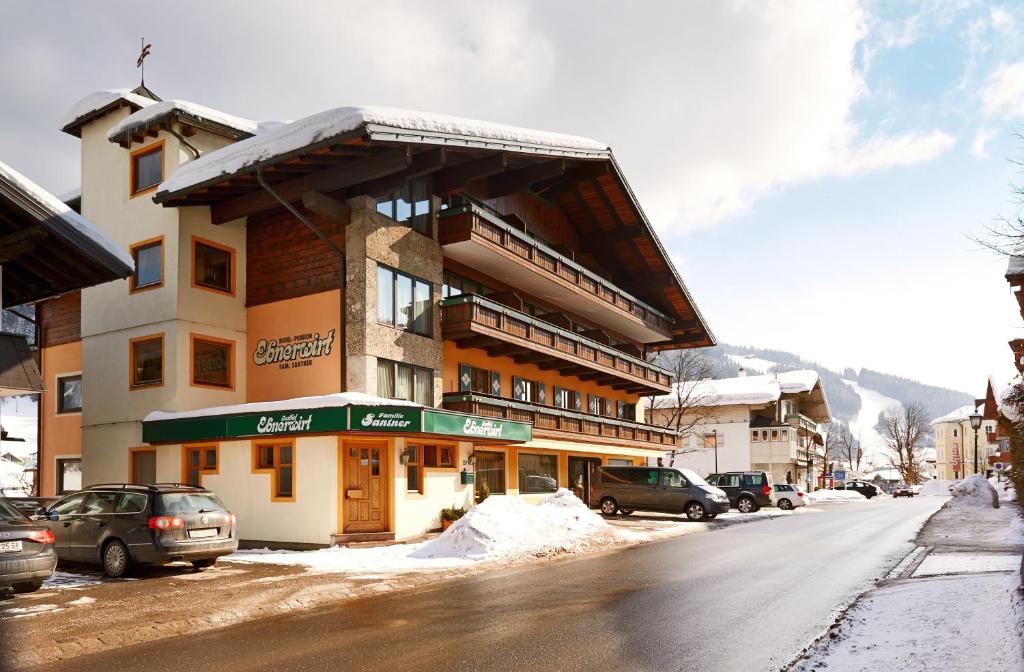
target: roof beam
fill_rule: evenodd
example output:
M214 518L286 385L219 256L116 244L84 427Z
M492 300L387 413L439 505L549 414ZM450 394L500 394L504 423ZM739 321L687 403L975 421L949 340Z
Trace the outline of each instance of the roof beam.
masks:
M566 159L557 159L534 164L514 171L493 176L488 179L487 188L488 197L493 198L508 195L527 188L535 182L563 175L566 169Z
M411 153L407 147L389 151L375 156L340 166L311 173L302 177L286 181L278 185L276 190L286 201L293 202L300 200L303 194L309 191L330 192L356 184L399 172L407 168L412 160ZM219 224L280 207L278 201L264 189L211 206L211 222Z
M39 240L45 238L47 234L41 225L37 224L28 228L18 230L8 234L0 236L0 264L11 261L22 255L34 250Z
M374 196L388 192L398 187L406 180L432 173L444 167L448 158L448 151L444 148L437 148L414 155L408 168L395 174L354 185L349 189L349 195L366 194Z
M446 169L437 173L434 181L435 193L445 194L465 186L469 182L473 180L492 176L505 171L507 167L507 153L501 152L477 159L473 159Z

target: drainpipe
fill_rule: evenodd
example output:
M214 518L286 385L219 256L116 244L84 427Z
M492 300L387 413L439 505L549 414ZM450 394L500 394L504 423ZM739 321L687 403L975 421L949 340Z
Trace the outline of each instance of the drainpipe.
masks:
M327 245L338 258L340 262L339 290L340 294L339 325L341 347L340 366L340 388L343 392L347 388L346 373L345 332L345 280L346 260L345 253L313 224L310 220L272 188L264 179L262 167L258 167L256 173L257 180L261 187L320 239L323 243Z
M172 135L193 154L194 159L198 159L200 157L200 153L198 149L184 138L180 133L174 130L172 126L168 123L166 130Z

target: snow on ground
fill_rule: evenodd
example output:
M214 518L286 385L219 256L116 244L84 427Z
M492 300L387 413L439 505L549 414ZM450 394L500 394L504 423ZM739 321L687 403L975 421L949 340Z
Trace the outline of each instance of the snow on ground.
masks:
M999 508L999 497L995 489L982 474L975 474L956 483L951 490L952 499L950 505L956 507Z
M1015 609L1021 609L1020 574L1007 572L903 581L878 588L852 607L832 638L826 638L811 648L807 658L792 668L798 672L827 669L831 672L862 672L866 670L912 670L916 672L967 672L1024 670L1020 625L1007 616Z
M822 489L807 494L806 498L809 504L824 502L864 502L871 501L858 492L850 490L836 490Z
M1021 555L1016 553L999 553L956 552L952 553L930 553L913 572L913 577L923 577L956 574L1007 571L1018 571L1021 566Z
M940 480L936 479L928 482L922 486L920 494L923 496L950 496L949 488L958 481L946 480Z
M435 539L420 543L355 549L339 547L310 551L239 551L223 559L229 561L304 566L318 572L402 572L452 568L489 560L514 561L532 557L581 552L642 539L640 535L615 528L566 489L562 489L534 506L517 497L493 496L469 510L466 515Z
M1012 482L1006 476L1001 479L994 476L987 480L996 490L999 496L1000 502L1012 502L1017 501L1017 496L1015 488Z
M879 414L893 406L901 406L900 402L876 391L860 386L856 381L843 379L844 383L851 387L861 400L861 407L856 417L848 423L853 436L859 440L864 454L861 465L862 471L867 472L889 466L889 451L884 438L875 428L878 421Z
M80 588L88 586L97 585L104 582L97 576L86 574L78 574L57 570L43 584L43 589L59 589Z

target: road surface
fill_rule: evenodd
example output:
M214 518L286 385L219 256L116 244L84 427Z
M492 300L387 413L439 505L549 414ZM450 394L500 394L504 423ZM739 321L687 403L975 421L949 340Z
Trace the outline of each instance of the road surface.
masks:
M434 588L386 594L302 613L253 621L214 631L78 657L46 669L85 672L91 670L285 671L522 670L632 670L743 671L776 670L787 664L833 621L838 611L890 569L913 548L913 537L943 500L923 497L850 504L820 504L796 515L735 526L604 554L441 583Z

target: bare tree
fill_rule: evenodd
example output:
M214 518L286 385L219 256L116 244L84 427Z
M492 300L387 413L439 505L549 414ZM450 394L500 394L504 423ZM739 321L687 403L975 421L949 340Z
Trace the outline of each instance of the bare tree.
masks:
M840 421L834 422L835 430L830 436L833 443L835 453L841 460L847 464L852 471L859 471L859 464L861 453L858 440L854 438L852 431L847 424Z
M715 408L707 404L710 396L707 385L700 383L712 378L714 371L713 363L702 351L694 349L661 352L649 357L649 361L670 371L673 379L672 390L668 395L647 397L648 423L674 430L685 440L696 432L704 425L714 420ZM682 445L671 451L669 467L673 465L676 455L691 452L698 452L706 449L702 439L695 450Z
M879 420L881 432L890 450L890 465L899 472L902 479L908 484L918 483L920 479L920 467L923 460L923 447L919 445L922 439L929 431L929 421L924 407L917 401L901 406L893 406L882 413Z

